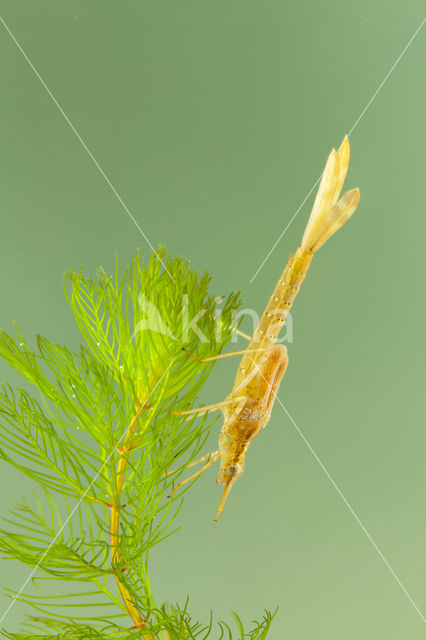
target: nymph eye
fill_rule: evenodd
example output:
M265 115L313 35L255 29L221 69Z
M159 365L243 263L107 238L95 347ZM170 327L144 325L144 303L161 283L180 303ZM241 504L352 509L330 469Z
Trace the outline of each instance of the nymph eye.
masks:
M230 478L237 477L235 476L240 475L241 471L241 465L237 463L235 464L229 465L226 470L226 475Z

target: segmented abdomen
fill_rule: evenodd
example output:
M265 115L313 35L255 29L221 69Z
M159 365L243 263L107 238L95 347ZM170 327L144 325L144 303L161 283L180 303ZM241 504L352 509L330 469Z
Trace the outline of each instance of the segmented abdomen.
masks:
M304 279L314 254L299 247L294 256L290 256L288 263L281 276L263 313L258 326L249 344L248 349L270 349L275 343L279 333L285 322L290 309ZM248 353L243 356L235 381L235 386L240 385L244 379L253 369L254 365L261 361L264 352Z

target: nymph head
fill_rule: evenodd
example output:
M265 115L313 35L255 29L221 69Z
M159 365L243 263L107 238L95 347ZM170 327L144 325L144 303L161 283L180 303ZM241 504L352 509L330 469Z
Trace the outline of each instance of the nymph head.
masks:
M225 472L226 481L227 480L234 480L241 476L243 472L243 465L239 463L233 463L226 467Z

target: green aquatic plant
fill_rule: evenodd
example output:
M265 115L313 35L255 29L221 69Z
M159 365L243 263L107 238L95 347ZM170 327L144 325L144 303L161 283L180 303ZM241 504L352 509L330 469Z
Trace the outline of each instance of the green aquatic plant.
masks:
M138 254L122 275L109 276L101 268L95 281L74 270L65 276L64 291L85 344L76 352L37 335L33 348L17 328L17 339L0 331L0 355L25 381L23 389L4 384L0 391L0 458L31 479L40 488L33 498L16 505L0 530L0 551L5 558L19 561L31 569L22 591L7 590L12 606L15 599L30 605L38 614L29 616L21 634L3 629L4 637L16 640L115 638L158 640L203 639L211 637L261 640L266 637L274 615L268 612L247 633L235 612L233 629L223 622L196 623L188 611L188 602L178 605L159 602L159 594L151 588L147 566L150 550L177 531L173 526L188 487L167 499L186 467L197 457L212 424L210 416L189 419L173 413L191 408L214 363L201 364L188 354L196 353L200 359L219 354L232 337L232 320L239 303L237 295L231 295L218 306L220 300L209 294L209 275L199 276L184 260L167 258L163 249L144 265ZM24 593L29 580L39 586L42 580L55 581L55 596Z

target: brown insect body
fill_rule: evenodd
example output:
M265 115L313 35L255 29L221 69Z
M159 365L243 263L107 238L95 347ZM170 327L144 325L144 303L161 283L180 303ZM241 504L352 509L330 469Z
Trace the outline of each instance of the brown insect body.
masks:
M241 476L244 466L244 460L247 449L250 442L263 428L266 422L264 413L261 406L249 397L245 397L242 403L237 401L235 405L230 405L232 408L232 414L228 410L225 414L225 423L219 438L219 445L221 453L221 466L218 475L218 483L224 483L228 478Z
M225 419L219 437L219 450L200 460L208 458L208 462L196 473L189 480L200 474L220 457L220 467L216 482L226 485L214 520L217 521L234 482L243 474L246 454L250 443L268 423L277 391L288 364L287 349L282 345L276 345L277 338L308 270L314 254L350 217L358 206L360 197L358 188L348 191L338 200L347 173L350 151L348 138L345 137L338 151L332 150L327 160L318 191L300 246L288 262L269 300L237 370L233 389L224 402L207 407L182 413L221 409ZM175 490L188 480L178 484Z
M317 249L346 222L355 210L359 202L359 193L357 189L348 192L337 202L346 174L349 161L349 143L346 136L338 152L333 150L328 159L311 215L300 246L288 262L268 302L237 371L232 392L227 396L226 401L235 400L233 404L226 404L222 409L225 419L219 438L220 467L216 482L226 485L215 519L218 519L233 483L244 471L246 453L252 440L268 423L277 390L288 364L287 349L275 344Z
M283 346L275 343L311 262L314 253L299 248L295 256L291 256L287 265L263 313L258 326L249 344L247 353L243 356L235 378L233 390L226 398L227 402L235 400L232 404L226 404L222 409L225 419L219 438L220 468L217 477L217 483L226 485L225 490L215 520L217 520L233 484L243 473L245 465L245 459L250 443L263 429L269 421L277 390L288 365L287 349Z
M227 405L223 408L225 420L219 439L219 450L221 454L221 464L217 479L218 484L223 484L231 480L235 481L243 472L245 458L250 442L268 423L276 391L287 367L288 359L286 348L275 343L311 262L314 253L299 248L294 257L290 256L288 263L272 294L248 347L249 352L243 356L235 378L233 391L226 397L227 402L235 398L235 403Z

